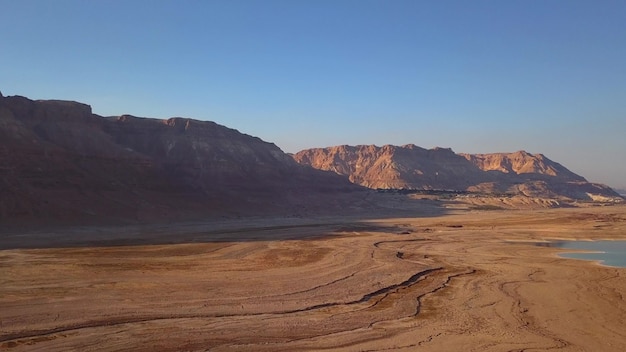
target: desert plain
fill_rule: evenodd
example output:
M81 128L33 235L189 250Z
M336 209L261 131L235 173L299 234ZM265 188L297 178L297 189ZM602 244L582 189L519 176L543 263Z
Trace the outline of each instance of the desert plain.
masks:
M626 239L626 205L569 208L499 209L451 206L439 210L425 205L410 217L405 210L400 217L370 215L366 217L252 218L165 225L58 229L47 232L7 230L0 242L0 350L17 351L546 351L626 351L626 269L558 257L562 249L539 245L555 239Z

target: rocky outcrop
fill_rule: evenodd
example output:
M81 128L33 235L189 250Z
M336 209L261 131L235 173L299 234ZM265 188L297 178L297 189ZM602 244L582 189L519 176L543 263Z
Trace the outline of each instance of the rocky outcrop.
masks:
M425 149L411 144L403 146L386 145L381 147L371 145L343 146L303 150L293 156L299 163L323 170L333 171L341 175L347 176L352 182L370 188L395 189L455 190L495 194L507 193L532 197L561 198L577 200L592 200L613 201L622 200L618 194L605 185L591 183L541 154L532 154L522 151L511 153L477 154L456 154L451 149L443 148Z
M547 158L541 154L531 154L524 151L519 151L512 153L471 154L459 154L484 171L497 171L505 174L516 175L528 174L529 175L544 175L553 177L563 181L586 182L584 178L572 172L561 165Z
M289 213L300 207L328 207L319 197L361 190L334 173L321 171L300 165L273 144L212 122L180 118L162 120L130 116L104 117L93 114L89 105L76 102L55 100L35 101L22 97L0 97L0 218L5 223L12 221L105 222L181 219L211 216L235 216L248 214Z
M333 171L339 174L347 176L351 182L370 188L395 189L457 189L461 182L465 182L467 187L479 180L483 173L480 169L449 149L437 148L429 150L413 145L407 145L400 147L388 145L380 147L370 145L344 146L304 150L294 155L294 159L300 163L319 169Z

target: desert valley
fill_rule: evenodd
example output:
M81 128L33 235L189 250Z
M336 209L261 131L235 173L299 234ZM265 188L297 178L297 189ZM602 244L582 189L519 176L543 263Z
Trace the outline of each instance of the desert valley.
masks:
M550 245L557 240L626 240L626 207L623 197L606 185L592 183L545 156L522 151L486 154L458 154L447 148L424 149L415 145L393 146L358 145L310 149L289 155L273 144L217 124L180 117L163 120L126 115L106 117L93 114L89 105L72 101L38 100L0 94L0 350L15 351L542 351L626 351L626 269L559 257L563 249Z

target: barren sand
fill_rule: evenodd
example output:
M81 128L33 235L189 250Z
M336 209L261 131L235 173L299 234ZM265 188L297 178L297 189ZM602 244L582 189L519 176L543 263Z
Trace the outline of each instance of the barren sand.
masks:
M626 351L626 269L606 267L590 262L559 258L557 248L534 246L533 242L555 239L626 239L626 206L562 209L477 211L455 210L446 215L361 221L350 219L302 220L278 224L270 220L210 227L191 226L172 229L171 234L183 243L164 244L166 229L155 230L158 246L119 240L118 246L84 246L71 245L71 240L59 248L7 249L0 251L0 349L14 351L280 351L543 351L557 349L568 351ZM147 231L127 230L117 239L151 236ZM5 237L4 248L15 246L17 234ZM74 239L89 235L89 229L73 233ZM44 242L32 240L34 248Z

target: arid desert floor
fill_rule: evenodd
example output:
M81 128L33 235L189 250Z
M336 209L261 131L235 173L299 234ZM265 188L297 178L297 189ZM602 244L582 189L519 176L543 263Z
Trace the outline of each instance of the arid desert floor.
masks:
M112 237L105 230L84 228L75 232L51 234L64 239L54 246L43 246L50 234L10 234L4 237L0 254L0 350L17 351L495 351L626 351L626 269L604 267L591 262L558 258L559 249L533 244L553 239L626 239L626 206L525 210L485 210L453 209L438 215L362 220L342 217L289 220L260 219L158 229L122 228ZM141 242L153 235L158 245Z

